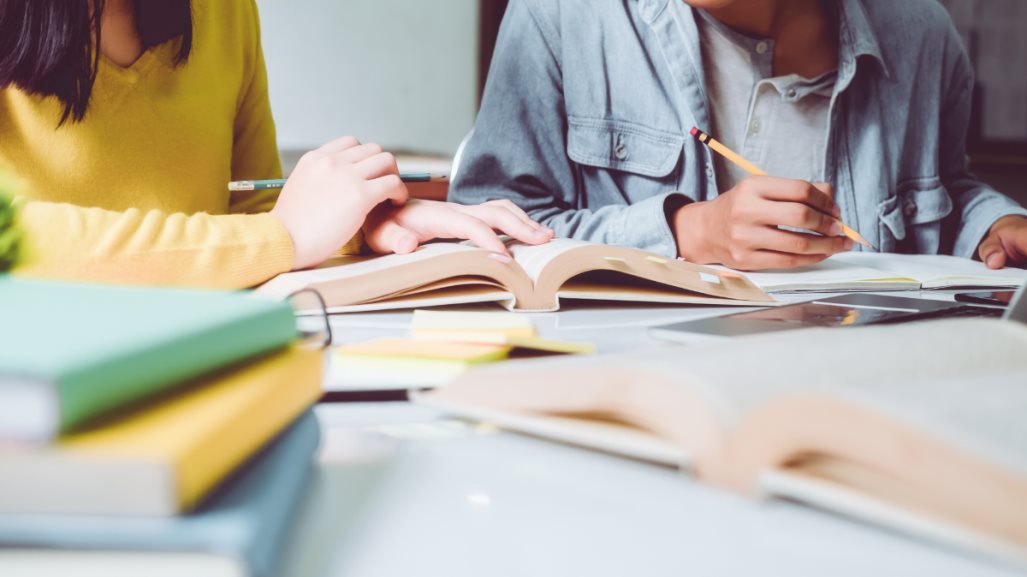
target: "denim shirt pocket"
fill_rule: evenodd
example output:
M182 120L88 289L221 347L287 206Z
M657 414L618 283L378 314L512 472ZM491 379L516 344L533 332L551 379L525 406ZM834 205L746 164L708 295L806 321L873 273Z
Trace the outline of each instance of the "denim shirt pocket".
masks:
M886 234L882 234L882 250L896 250L900 252L914 252L932 254L938 253L941 244L942 222L953 210L953 202L947 190L938 177L930 177L904 180L897 185L896 192L878 205L879 219L884 227L883 233L890 233L890 240Z
M685 140L682 135L655 129L623 120L569 117L568 124L567 155L576 163L588 167L634 174L665 188L669 181L676 186L676 179L669 178L680 162ZM630 197L637 197L636 191L621 187ZM624 186L639 183L618 178Z

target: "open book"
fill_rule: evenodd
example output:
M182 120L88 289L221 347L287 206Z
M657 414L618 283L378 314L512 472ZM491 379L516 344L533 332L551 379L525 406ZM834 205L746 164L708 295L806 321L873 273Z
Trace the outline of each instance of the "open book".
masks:
M741 275L658 256L634 249L560 239L538 246L508 243L515 262L505 263L493 258L489 252L467 243L434 243L421 247L412 254L371 257L338 257L314 269L282 274L259 287L256 293L281 298L301 289L314 288L322 294L331 312L351 312L498 301L510 310L557 311L561 299L582 299L687 304L761 306L776 305L775 301Z
M523 361L474 369L446 387L414 396L416 401L457 415L490 421L510 429L645 460L685 468L701 480L749 494L790 499L916 535L1027 564L1027 327L1013 322L966 319L841 331L818 329L619 356Z
M851 252L838 254L818 264L791 270L754 272L744 274L762 289L770 293L915 290L961 288L1017 288L1027 279L1027 271L1016 268L993 270L978 261L946 255L910 255L882 253Z

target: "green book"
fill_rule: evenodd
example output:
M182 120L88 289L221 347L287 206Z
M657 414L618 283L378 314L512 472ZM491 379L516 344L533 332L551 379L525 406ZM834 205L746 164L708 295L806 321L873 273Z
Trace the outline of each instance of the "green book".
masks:
M0 275L0 441L46 442L97 417L150 396L165 392L201 374L289 344L296 337L296 326L290 303L257 299L249 294L179 289L121 287L22 280Z

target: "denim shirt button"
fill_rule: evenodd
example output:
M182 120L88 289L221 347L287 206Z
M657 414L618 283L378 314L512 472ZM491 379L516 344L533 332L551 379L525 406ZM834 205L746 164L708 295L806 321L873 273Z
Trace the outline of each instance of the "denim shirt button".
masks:
M916 215L918 208L915 202L911 199L907 199L904 203L903 208L903 212L906 217L910 218Z
M628 150L626 145L619 141L615 148L615 155L618 160L625 160L628 156Z

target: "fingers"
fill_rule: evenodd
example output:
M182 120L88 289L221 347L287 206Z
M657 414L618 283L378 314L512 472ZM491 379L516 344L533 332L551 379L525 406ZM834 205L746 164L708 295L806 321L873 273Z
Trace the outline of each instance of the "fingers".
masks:
M853 244L850 239L842 237L830 237L805 234L768 227L757 227L750 232L749 246L759 249L794 255L819 255L825 257L830 256L836 253L851 250Z
M393 220L389 219L384 219L375 224L365 227L365 241L374 252L384 254L389 253L406 254L414 251L418 245L418 240L415 234L409 231Z
M352 136L345 136L329 142L323 145L314 151L316 154L328 155L335 154L344 150L352 148L360 145L359 140Z
M332 154L332 158L342 163L355 164L359 163L369 158L383 153L382 147L377 144L370 143L368 144L363 144L346 149Z
M757 208L758 212L754 220L756 223L769 226L786 226L814 231L829 237L837 237L842 235L842 229L836 218L801 203L792 202L766 201L759 204Z
M378 148L379 152L368 156L355 163L354 167L358 175L367 180L369 180L389 175L397 175L398 177L399 172L395 158L391 153L384 152L376 145L371 145Z
M446 237L469 240L479 247L488 251L509 256L508 249L490 225L474 216L457 211L453 211L445 217L449 220L445 224Z
M499 199L486 202L483 204L489 206L499 206L511 212L518 218L533 228L549 230L548 228L533 219L522 209L515 203L508 199Z
M1000 238L999 234L989 234L979 246L978 251L979 256L984 263L991 269L1000 269L1006 267L1007 255Z
M756 187L762 197L769 200L797 203L803 204L825 213L835 216L840 216L840 210L830 194L830 185L820 184L820 188L804 181L784 179L769 177L750 177L751 185Z
M508 208L505 204L495 203L487 203L482 205L472 206L464 206L454 205L458 211L476 218L484 223L493 230L497 230L522 242L534 245L546 243L554 237L551 230L543 228L529 218L525 221L526 213L520 210L520 214Z
M409 198L409 194L405 185L397 174L387 174L387 175L372 179L367 182L367 190L370 194L375 205L387 200L391 201L393 205L403 205Z

